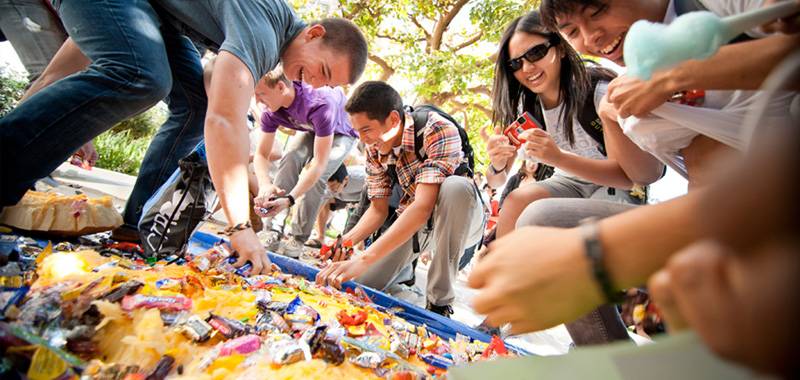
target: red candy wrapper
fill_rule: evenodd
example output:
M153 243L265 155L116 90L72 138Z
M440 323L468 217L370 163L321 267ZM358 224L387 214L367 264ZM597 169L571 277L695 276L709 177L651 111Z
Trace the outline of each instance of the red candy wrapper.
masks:
M497 335L493 335L490 343L485 350L481 355L483 359L487 359L496 356L503 356L508 355L508 351L504 343Z
M359 310L356 314L350 315L345 310L341 310L337 315L337 319L341 325L346 326L354 326L362 324L367 320L367 313L363 310Z
M181 296L148 296L140 294L133 295L126 295L122 300L122 309L126 311L131 311L140 308L155 308L166 311L179 311L190 310L192 305L192 299Z

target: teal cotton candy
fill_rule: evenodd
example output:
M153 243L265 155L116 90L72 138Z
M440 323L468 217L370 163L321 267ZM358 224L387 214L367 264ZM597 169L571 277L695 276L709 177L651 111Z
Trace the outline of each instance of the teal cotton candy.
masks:
M654 71L674 66L683 61L691 59L705 59L715 54L718 49L728 41L729 30L720 18L711 12L702 11L689 13L675 19L673 23L667 25L640 20L634 23L627 34L624 45L624 59L628 69L628 73L644 80L648 80Z

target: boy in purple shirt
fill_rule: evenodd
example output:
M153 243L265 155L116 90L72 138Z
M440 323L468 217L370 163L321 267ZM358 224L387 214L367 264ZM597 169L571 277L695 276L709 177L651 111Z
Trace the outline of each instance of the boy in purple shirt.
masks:
M325 191L327 179L335 172L356 142L357 137L344 110L346 99L341 89L326 87L315 89L301 82L293 82L287 79L280 70L275 70L262 78L256 88L255 94L258 101L267 105L268 110L262 114L261 127L264 133L254 157L254 164L260 191L254 202L257 212L263 217L271 217L291 206L302 196L290 228L290 235L285 244L280 244L280 235L271 232L267 239L268 249L292 257L298 257L303 249L303 243L308 239ZM270 163L267 158L275 141L275 132L279 126L299 131L291 139L279 164L277 173L273 182L268 173Z

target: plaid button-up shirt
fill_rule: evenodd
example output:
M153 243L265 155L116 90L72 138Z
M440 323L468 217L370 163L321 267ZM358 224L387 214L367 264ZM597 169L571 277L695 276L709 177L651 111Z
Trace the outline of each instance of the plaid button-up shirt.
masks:
M399 149L395 148L387 155L380 155L377 145L368 147L366 168L367 176L368 195L370 199L381 198L389 198L392 193L392 181L386 170L391 165L396 165L397 178L402 189L402 194L397 212L401 213L414 199L417 184L421 183L432 184L440 184L449 176L454 174L455 169L465 160L461 147L461 140L457 127L450 122L434 112L430 112L427 124L423 131L423 145L426 153L424 161L420 162L415 152L414 141L414 127L412 117L407 117L403 132L402 141Z

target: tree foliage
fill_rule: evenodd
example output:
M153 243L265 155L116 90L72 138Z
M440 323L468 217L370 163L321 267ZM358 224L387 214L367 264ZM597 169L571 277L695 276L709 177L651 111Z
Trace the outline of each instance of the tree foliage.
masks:
M330 16L346 17L356 23L365 34L370 44L370 63L362 80L384 80L393 85L409 104L433 103L438 105L462 121L478 154L479 164L486 164L485 147L479 136L479 129L490 124L491 108L490 97L497 44L504 28L510 21L535 7L539 0L341 0L337 3L314 0L291 0L294 7L305 20L312 20Z

